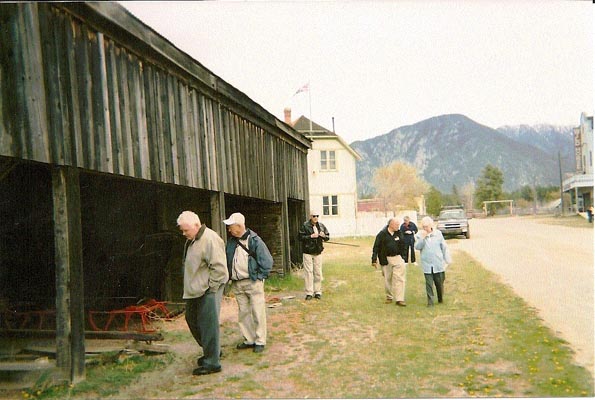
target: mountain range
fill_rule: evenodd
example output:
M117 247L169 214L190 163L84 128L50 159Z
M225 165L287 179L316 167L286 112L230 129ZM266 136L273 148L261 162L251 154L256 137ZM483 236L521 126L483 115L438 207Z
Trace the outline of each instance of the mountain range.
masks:
M496 129L483 125L463 115L457 114L450 114L435 117L410 125L397 128L383 135L366 140L353 142L350 146L362 156L356 167L359 198L373 196L374 191L372 178L376 169L396 161L402 161L413 165L424 179L443 193L451 193L454 185L459 189L471 182L475 182L487 163L497 167L503 172L504 180L503 187L505 191L513 191L525 185L559 185L560 179L558 152L560 152L563 172L572 171L574 164L573 133L572 126L536 125L503 126Z

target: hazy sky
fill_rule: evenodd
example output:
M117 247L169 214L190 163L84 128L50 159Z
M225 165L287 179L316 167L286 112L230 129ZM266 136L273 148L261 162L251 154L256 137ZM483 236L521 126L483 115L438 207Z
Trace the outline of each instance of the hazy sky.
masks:
M335 117L335 131L349 143L387 133L392 129L438 115L453 113L463 114L478 122L494 128L504 125L548 123L577 126L583 111L593 115L594 72L593 23L595 12L590 1L326 1L122 2L133 14L220 77L247 95L281 120L285 106L292 108L293 120L303 114L330 130ZM309 82L311 91L293 95L298 89Z

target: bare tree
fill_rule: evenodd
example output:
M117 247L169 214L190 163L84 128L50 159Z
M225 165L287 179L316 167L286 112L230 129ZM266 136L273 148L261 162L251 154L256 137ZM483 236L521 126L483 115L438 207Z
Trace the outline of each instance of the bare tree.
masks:
M461 195L464 206L466 210L473 210L474 206L475 183L471 181L466 184L463 187L461 191Z
M400 161L396 161L389 165L377 169L373 178L373 184L378 195L384 199L388 207L394 210L402 208L416 208L417 204L415 199L428 191L429 185L426 181L419 177L415 168L411 165Z

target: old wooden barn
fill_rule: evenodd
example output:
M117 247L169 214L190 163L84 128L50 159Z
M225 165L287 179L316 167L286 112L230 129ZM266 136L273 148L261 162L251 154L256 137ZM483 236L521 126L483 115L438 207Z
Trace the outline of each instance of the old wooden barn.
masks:
M246 215L247 225L261 235L273 253L276 273L286 273L301 257L295 238L300 223L305 217L308 195L306 156L311 142L156 33L116 3L26 3L0 4L0 319L3 337L31 331L32 326L9 326L9 313L47 313L50 325L33 327L56 337L56 365L66 379L77 381L84 377L85 332L89 331L87 311L119 307L119 303L146 297L168 300L181 300L181 258L184 238L177 232L176 218L182 210L196 210L202 221L225 237L223 218L238 210Z

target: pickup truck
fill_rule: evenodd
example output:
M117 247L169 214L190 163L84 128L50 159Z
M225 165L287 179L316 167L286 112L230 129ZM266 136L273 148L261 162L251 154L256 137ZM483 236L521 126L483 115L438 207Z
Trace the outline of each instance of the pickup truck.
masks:
M468 219L463 208L449 208L441 210L437 223L437 229L441 231L444 237L463 235L468 239L470 238L470 232Z

